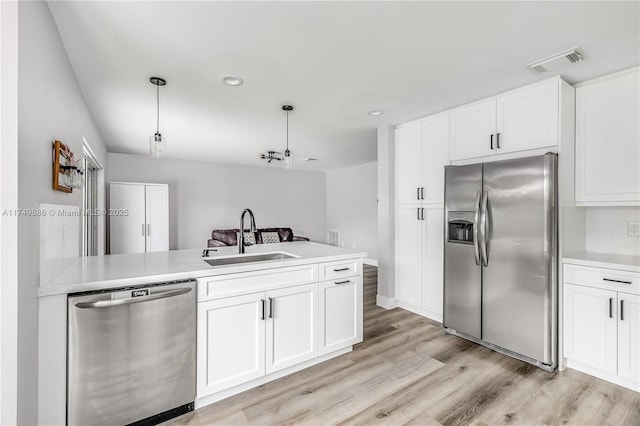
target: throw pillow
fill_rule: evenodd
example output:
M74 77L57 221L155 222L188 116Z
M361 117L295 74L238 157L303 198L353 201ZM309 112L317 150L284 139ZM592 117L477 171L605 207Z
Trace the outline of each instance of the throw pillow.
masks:
M262 241L264 244L273 243L279 243L280 241L280 237L278 233L279 232L263 232L261 233Z
M246 244L248 244L255 245L256 243L255 234L252 232L245 232L244 235L244 240Z

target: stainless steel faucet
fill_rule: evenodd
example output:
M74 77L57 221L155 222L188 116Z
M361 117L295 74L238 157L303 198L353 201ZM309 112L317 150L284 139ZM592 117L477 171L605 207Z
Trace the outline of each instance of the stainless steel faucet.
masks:
M247 212L250 217L251 224L250 225L250 232L256 232L256 228L254 215L251 210L247 208L242 211L240 221L240 230L238 238L238 245L240 254L245 254L245 246L250 244L245 243L244 231L244 217Z

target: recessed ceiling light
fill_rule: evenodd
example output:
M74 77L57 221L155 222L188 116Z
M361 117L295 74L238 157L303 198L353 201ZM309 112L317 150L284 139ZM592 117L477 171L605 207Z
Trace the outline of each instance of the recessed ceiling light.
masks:
M368 115L373 116L379 116L383 114L383 111L379 110L373 110L368 112Z
M317 158L310 157L309 157L302 158L302 161L305 162L313 161L317 161Z
M244 81L242 78L233 76L224 76L222 80L224 83L230 86L238 86L243 85Z

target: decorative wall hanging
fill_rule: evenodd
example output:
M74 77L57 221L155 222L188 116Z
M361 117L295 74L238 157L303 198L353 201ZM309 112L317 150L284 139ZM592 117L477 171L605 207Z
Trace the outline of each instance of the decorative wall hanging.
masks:
M56 139L53 144L53 189L63 192L71 193L73 188L78 188L82 187L83 181L83 171L81 166L82 158L76 162L73 153L68 146Z

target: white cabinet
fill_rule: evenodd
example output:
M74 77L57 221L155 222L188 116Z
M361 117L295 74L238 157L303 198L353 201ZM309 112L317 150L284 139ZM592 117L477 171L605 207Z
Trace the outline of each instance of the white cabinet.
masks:
M444 202L444 166L448 164L449 138L449 114L440 114L399 127L396 131L396 187L397 201L402 204L411 203L433 203L440 204Z
M144 184L111 182L110 187L109 208L110 214L109 218L110 254L118 254L163 251L169 250L169 229L168 184Z
M208 395L263 376L265 372L265 327L263 318L264 293L252 294L198 303L197 312L198 323L197 336L197 395Z
M576 90L576 176L575 180L576 200L578 205L603 205L636 206L640 204L640 125L640 69L637 68L580 85Z
M318 352L318 285L314 283L306 285L285 288L267 292L265 296L268 304L268 314L265 322L266 328L266 374L271 373L316 357Z
M617 370L617 320L614 311L616 307L617 295L615 291L605 290L576 285L565 284L564 302L565 334L565 356L596 368L615 374Z
M626 293L618 293L618 306L620 310L618 325L618 375L636 381L640 381L640 296Z
M443 220L444 210L441 205L399 205L397 210L396 247L396 265L395 296L400 306L438 321L442 321L443 287Z
M495 154L496 100L493 98L489 100L476 103L457 109L451 113L451 160L455 160L488 156Z
M566 83L558 78L550 80L515 90L459 108L451 112L451 161L469 159L558 146L560 137L560 107L563 90L569 95L572 90Z
M634 272L564 264L564 352L568 366L632 389L640 391L640 274Z
M290 372L343 353L362 340L362 258L227 274L198 278L197 369L197 399L208 403L282 376L283 371ZM318 283L318 270L325 281Z
M320 332L319 351L320 355L326 354L345 347L353 345L362 341L363 337L362 311L363 307L362 292L362 278L358 275L345 277L319 283L319 293L320 307L319 316Z

